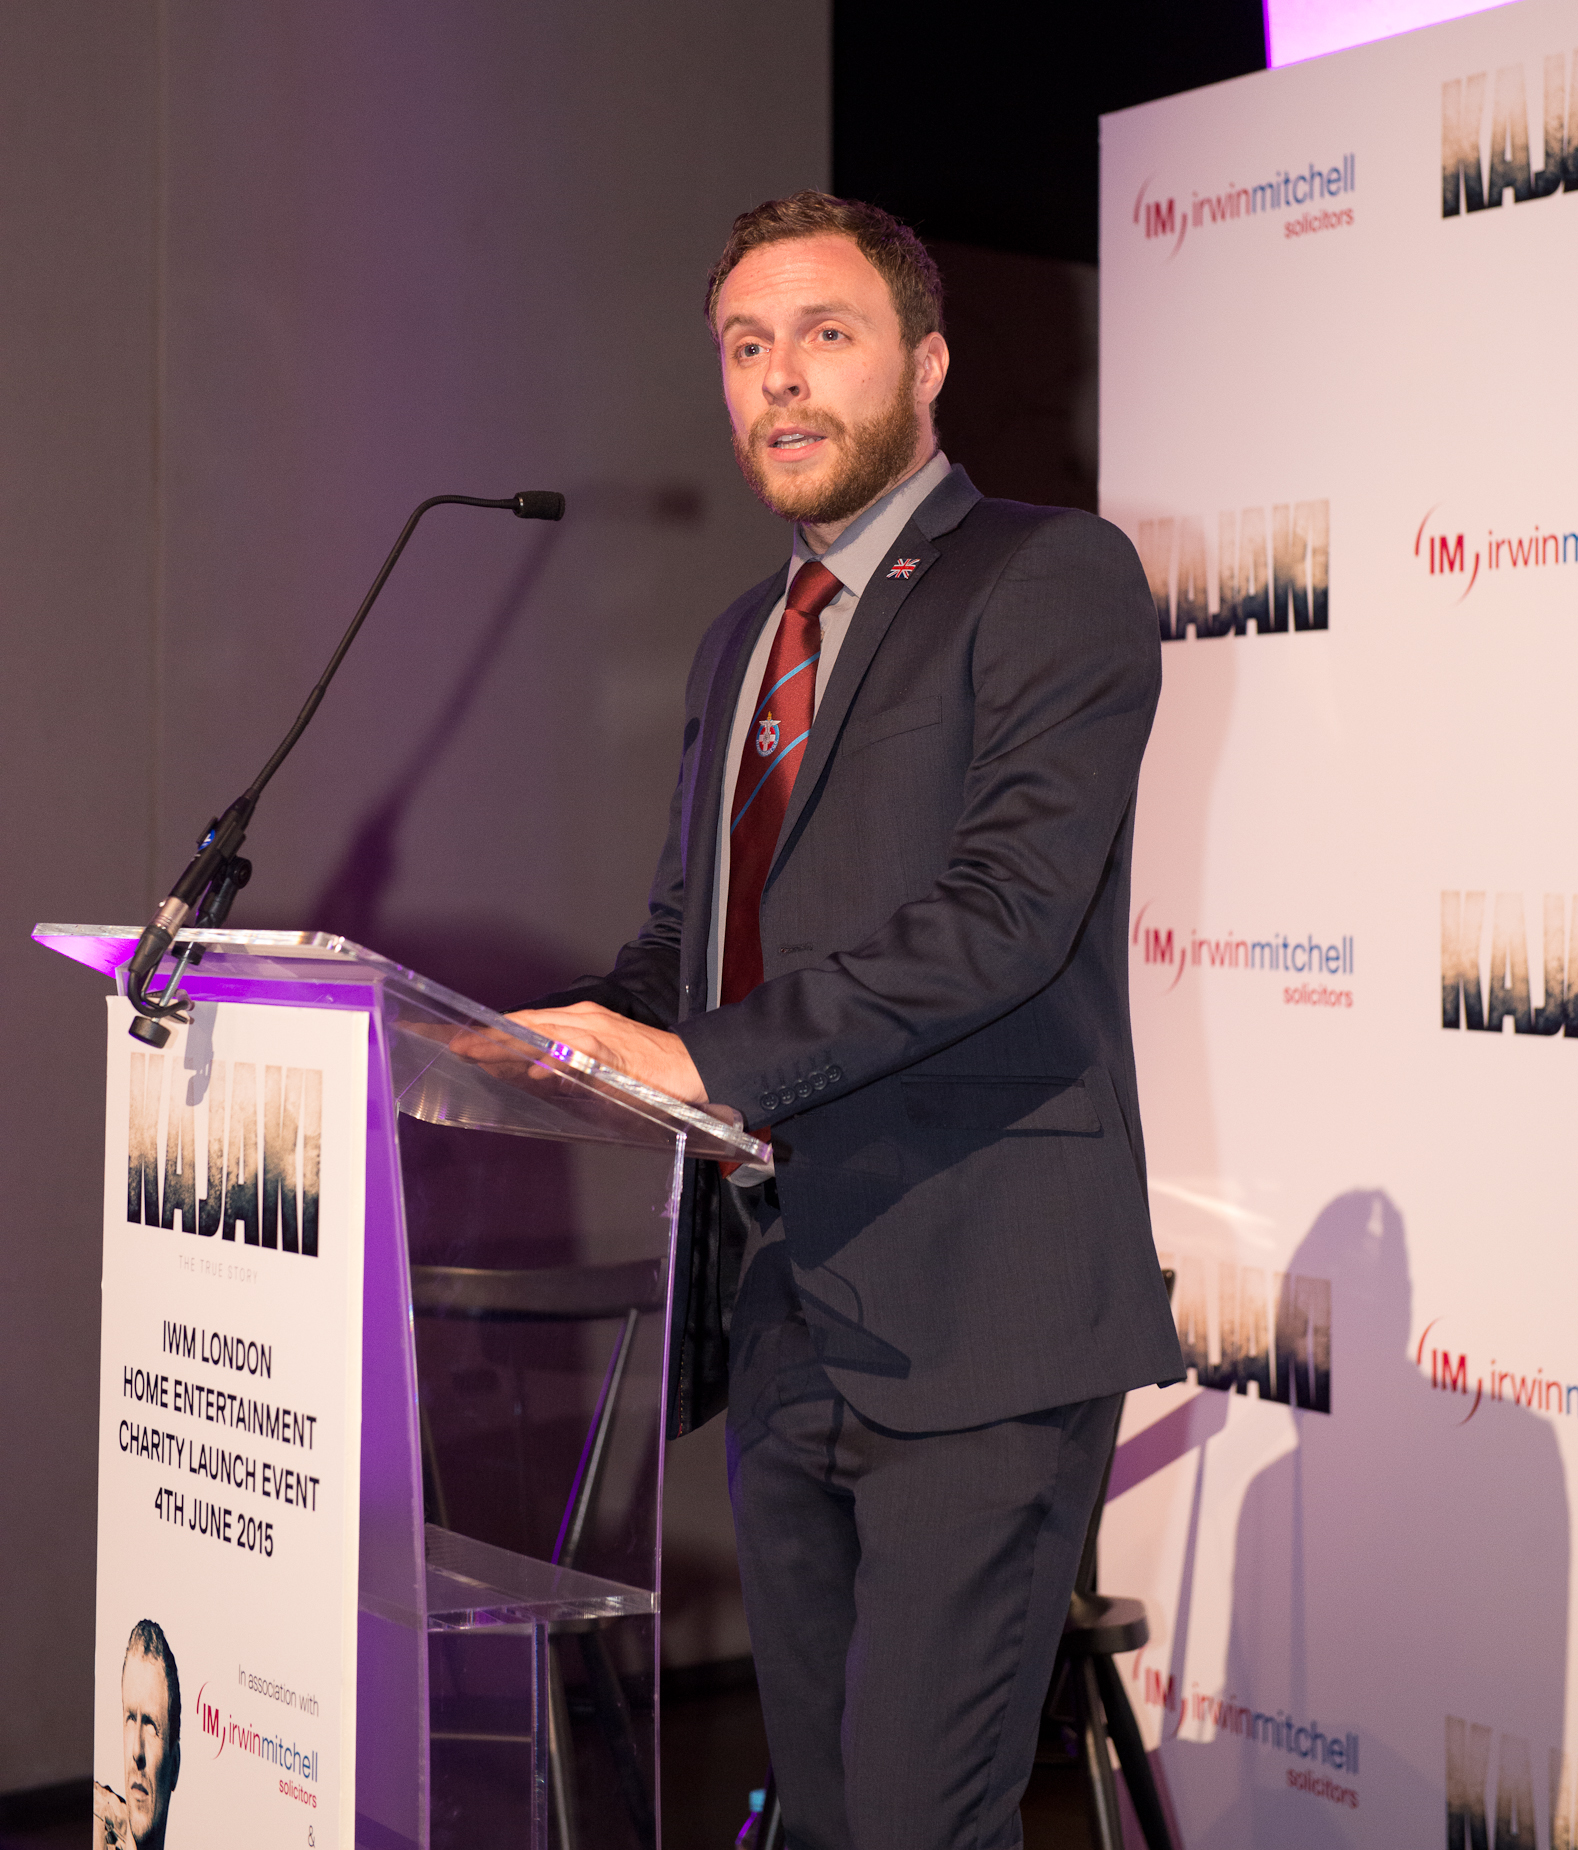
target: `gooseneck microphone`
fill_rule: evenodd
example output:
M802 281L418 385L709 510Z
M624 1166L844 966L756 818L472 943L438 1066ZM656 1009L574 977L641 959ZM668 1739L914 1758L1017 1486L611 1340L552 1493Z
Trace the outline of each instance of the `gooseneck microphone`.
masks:
M329 685L421 518L434 506L449 504L510 511L520 518L559 521L565 512L565 496L554 491L522 491L507 499L486 499L460 495L438 495L425 500L413 511L330 660L285 737L249 787L207 829L193 858L143 931L126 973L126 992L138 1014L128 1032L152 1047L163 1047L170 1035L165 1019L184 1019L188 1000L178 992L180 979L188 965L201 959L201 947L187 945L159 1001L150 996L147 986L178 931L194 913L197 927L216 928L223 924L236 894L251 876L251 864L239 853L260 794L296 744L318 708Z

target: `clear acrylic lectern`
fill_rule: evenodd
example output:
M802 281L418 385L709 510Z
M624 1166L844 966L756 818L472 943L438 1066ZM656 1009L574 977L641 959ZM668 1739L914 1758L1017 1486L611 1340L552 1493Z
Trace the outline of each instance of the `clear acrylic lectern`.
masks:
M364 1288L356 1789L357 1844L633 1850L658 1843L658 1631L663 1408L672 1265L682 1158L763 1159L756 1140L338 937L303 932L181 932L204 949L181 983L192 999L366 1012L370 1025ZM136 929L41 924L37 941L111 977L131 958ZM485 1065L456 1051L456 1036L477 1028L497 1031Z

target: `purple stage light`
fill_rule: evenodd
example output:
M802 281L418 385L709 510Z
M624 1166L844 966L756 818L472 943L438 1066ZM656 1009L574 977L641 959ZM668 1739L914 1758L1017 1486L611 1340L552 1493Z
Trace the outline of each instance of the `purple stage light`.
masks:
M1478 0L1263 0L1268 66L1275 68L1489 9Z

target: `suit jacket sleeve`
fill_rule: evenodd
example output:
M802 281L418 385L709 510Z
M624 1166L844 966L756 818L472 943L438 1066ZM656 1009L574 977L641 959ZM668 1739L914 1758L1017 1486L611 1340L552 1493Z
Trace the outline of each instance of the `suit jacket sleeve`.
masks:
M973 752L944 869L926 894L900 907L874 934L816 964L767 981L739 1004L688 1018L677 1027L713 1099L737 1105L759 1126L801 1109L791 1095L797 1083L816 1079L819 1104L927 1057L1004 1014L1049 985L1071 955L1131 802L1160 687L1160 648L1153 603L1134 549L1116 528L1094 519L1062 520L1034 526L979 603L971 662L974 709ZM875 813L904 803L905 791L876 788L863 797Z

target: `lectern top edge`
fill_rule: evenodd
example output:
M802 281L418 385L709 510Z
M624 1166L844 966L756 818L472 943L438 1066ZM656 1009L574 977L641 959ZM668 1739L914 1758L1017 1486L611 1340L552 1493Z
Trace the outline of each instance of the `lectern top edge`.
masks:
M682 1102L572 1048L547 1040L479 1003L338 935L308 931L252 930L182 930L174 942L201 945L209 956L190 970L182 986L197 999L239 999L237 980L252 984L253 1000L288 1000L279 985L378 984L397 1018L411 1011L435 1025L491 1028L543 1056L537 1070L557 1071L589 1088L609 1106L686 1135L689 1150L700 1156L765 1163L770 1146L705 1111ZM483 1092L498 1094L501 1084L470 1060L440 1059L440 1047L432 1046L431 1076L448 1084L399 1087L400 1107L416 1116L486 1128L525 1128L490 1108ZM137 927L44 922L30 934L42 946L117 980L140 938ZM608 1136L609 1128L574 1127L575 1112L540 1121L531 1134ZM408 1079L429 1073L420 1023L403 1038L417 1059L398 1061ZM269 986L266 997L256 990L259 983Z

